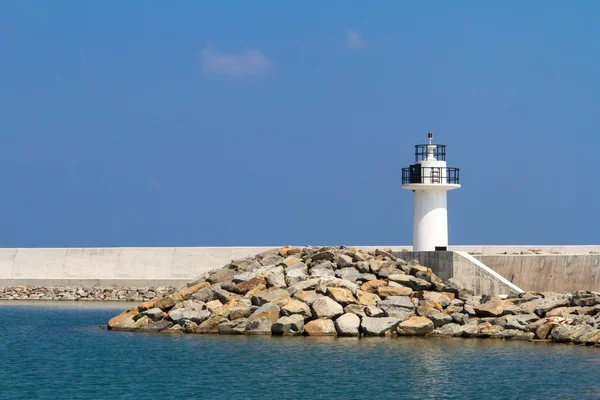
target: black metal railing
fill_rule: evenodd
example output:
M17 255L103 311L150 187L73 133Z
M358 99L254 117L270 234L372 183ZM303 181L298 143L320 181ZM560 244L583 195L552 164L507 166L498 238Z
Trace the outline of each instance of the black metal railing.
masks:
M427 144L420 144L415 146L415 162L421 161L427 159ZM433 151L433 155L437 161L446 161L446 145L435 144L436 148Z
M459 184L460 180L460 168L442 167L423 167L418 164L402 169L402 184L414 184L412 183L421 184L423 183L428 184Z

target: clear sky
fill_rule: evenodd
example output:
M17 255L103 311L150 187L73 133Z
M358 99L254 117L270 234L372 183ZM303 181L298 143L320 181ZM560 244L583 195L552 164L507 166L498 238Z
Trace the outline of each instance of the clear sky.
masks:
M21 1L2 1L0 16L0 247L158 246L206 246L316 244L408 245L412 242L412 193L400 188L401 168L413 162L414 145L425 141L430 130L437 142L447 145L449 166L460 167L462 188L449 193L450 244L600 244L600 135L600 1L529 1L382 1L378 2L322 1Z

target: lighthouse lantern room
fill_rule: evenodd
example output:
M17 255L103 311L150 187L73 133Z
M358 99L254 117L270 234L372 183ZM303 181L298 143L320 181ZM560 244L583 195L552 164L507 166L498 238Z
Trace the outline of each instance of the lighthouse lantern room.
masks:
M432 251L447 250L448 240L447 191L460 188L459 179L459 169L447 167L446 162L446 145L432 144L433 136L431 131L428 135L428 144L420 144L415 146L415 163L406 168L402 168L402 188L414 191L414 215L413 238L413 251Z

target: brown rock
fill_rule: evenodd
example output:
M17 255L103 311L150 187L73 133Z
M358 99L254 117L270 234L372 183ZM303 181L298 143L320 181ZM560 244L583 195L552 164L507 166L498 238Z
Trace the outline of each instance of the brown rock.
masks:
M217 314L212 314L208 319L203 322L196 328L195 327L194 333L206 334L207 333L218 333L218 328L219 324L230 321L228 319L222 316Z
M357 299L353 296L351 291L347 289L343 288L332 287L328 287L327 295L335 301L343 306L345 306L349 304L353 304L358 303Z
M337 334L334 323L331 319L317 319L311 321L306 324L304 330L307 335L312 336L336 336Z
M279 319L280 315L280 309L277 305L270 303L266 303L254 311L248 318L250 321L257 320L263 318L267 319L273 323Z
M412 288L404 287L381 286L377 288L377 293L380 297L384 298L390 296L411 296L413 292Z
M413 316L398 325L397 330L398 335L411 336L421 336L432 333L434 328L434 324L430 319L423 317Z
M311 317L311 311L308 305L302 301L296 300L291 300L282 307L281 311L284 316L289 316L294 314L298 314L302 316L306 319Z
M446 307L450 305L451 301L448 297L441 293L429 291L421 291L417 293L418 298L434 303L441 305L441 307Z
M553 321L549 321L544 323L537 328L535 332L536 338L541 339L546 339L548 336L552 331L558 324L558 323Z
M238 284L234 286L233 291L236 293L241 294L245 294L251 290L261 285L266 287L266 281L264 278L260 277L255 277L247 281L239 283Z
M113 329L115 326L124 321L130 318L131 318L135 317L138 313L138 309L136 307L132 307L118 315L109 320L107 325L109 330Z
M376 305L381 299L378 295L361 290L357 290L357 294L356 292L358 303L362 305Z
M160 308L164 311L169 309L173 307L176 303L174 299L170 296L166 296L160 298L155 302L154 307Z
M501 299L496 297L492 299L489 302L482 304L472 306L476 313L480 317L496 317L500 316L503 312L503 303Z
M382 280L374 280L364 283L360 288L360 289L366 292L371 293L377 293L377 288L384 286L387 286L388 284L386 281Z

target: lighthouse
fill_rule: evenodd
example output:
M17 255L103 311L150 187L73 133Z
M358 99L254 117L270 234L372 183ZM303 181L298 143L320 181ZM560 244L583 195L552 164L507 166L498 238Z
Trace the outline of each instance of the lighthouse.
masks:
M447 167L446 160L446 145L432 144L433 136L431 131L428 135L428 144L419 144L415 146L415 163L406 168L402 168L402 188L414 191L413 251L447 251L448 239L447 191L460 188L459 179L459 169Z

